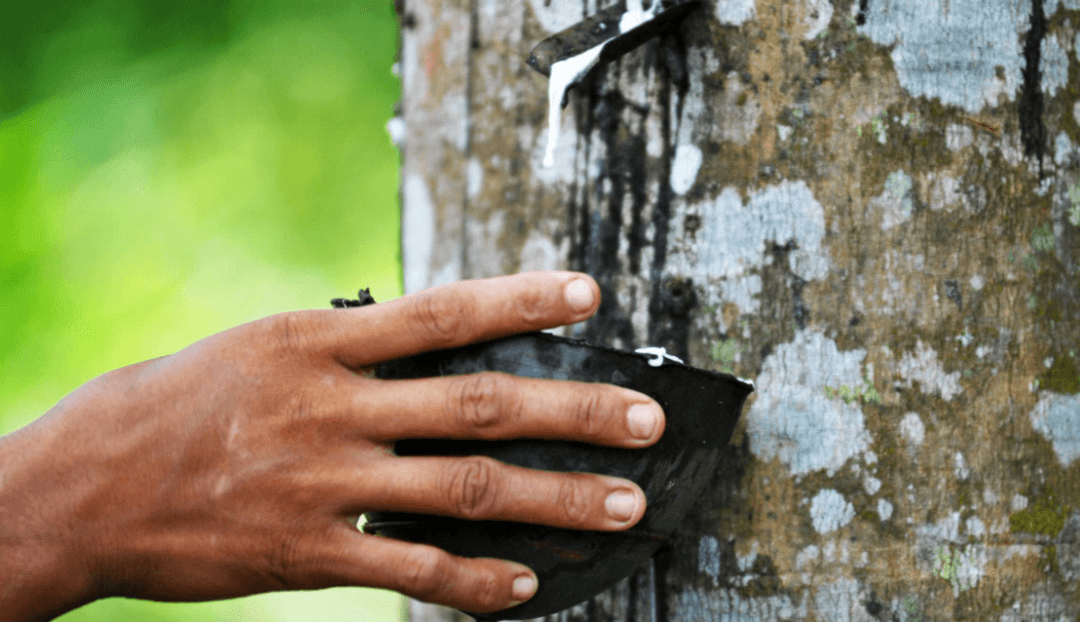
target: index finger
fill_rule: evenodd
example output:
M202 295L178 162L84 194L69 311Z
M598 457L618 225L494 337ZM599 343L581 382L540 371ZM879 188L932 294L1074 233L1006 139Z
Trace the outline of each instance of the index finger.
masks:
M366 367L428 351L446 349L520 333L550 328L582 321L594 313L599 303L599 287L590 276L572 272L532 272L508 276L458 282L414 293L392 301L343 311L331 311L337 315L330 324L335 332L330 351L339 362L350 368Z

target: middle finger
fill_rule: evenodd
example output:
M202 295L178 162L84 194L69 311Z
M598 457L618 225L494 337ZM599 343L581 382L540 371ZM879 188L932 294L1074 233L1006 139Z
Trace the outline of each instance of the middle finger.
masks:
M357 377L350 410L360 418L356 423L370 440L387 443L406 438L447 438L493 440L517 438L572 440L620 447L641 447L653 444L663 432L665 424L663 411L655 401L641 393L612 385L558 380L522 378L496 372L419 379L374 381Z

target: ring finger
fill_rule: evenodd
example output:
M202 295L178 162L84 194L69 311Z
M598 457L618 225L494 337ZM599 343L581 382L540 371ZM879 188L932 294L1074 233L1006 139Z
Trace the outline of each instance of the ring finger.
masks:
M610 531L626 529L639 521L645 511L646 499L640 488L630 480L585 473L554 473L507 465L482 455L464 458L434 457L400 457L379 461L366 467L364 481L372 482L357 494L357 506L344 508L346 514L368 511L395 511L446 516L471 520L496 520L540 524L561 528Z

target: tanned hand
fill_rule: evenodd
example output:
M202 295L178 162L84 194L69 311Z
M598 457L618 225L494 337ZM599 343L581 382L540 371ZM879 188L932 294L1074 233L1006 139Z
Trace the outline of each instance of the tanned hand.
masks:
M553 271L461 282L361 308L289 312L254 321L202 340L174 354L111 371L81 386L31 425L0 439L0 621L46 620L99 598L118 596L167 601L201 601L283 590L362 585L390 589L422 600L478 612L498 611L530 598L537 588L532 570L504 560L459 558L436 548L360 533L355 518L366 511L403 511L472 519L518 521L575 529L623 531L637 522L645 510L645 496L633 482L591 474L532 471L483 458L399 457L391 451L395 440L409 438L506 439L521 437L576 440L621 447L644 447L656 442L664 428L663 414L656 402L639 393L609 385L527 379L493 373L431 379L380 381L361 373L382 362L424 352L582 321L596 311L600 290L588 276Z

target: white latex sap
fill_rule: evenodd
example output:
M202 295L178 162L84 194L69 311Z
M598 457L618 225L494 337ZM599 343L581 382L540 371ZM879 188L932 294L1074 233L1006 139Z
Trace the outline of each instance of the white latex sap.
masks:
M596 64L604 47L611 39L580 54L555 63L551 67L549 86L549 122L548 145L543 163L544 167L551 167L554 163L554 152L557 145L561 122L561 106L567 89L581 78ZM643 9L643 0L627 0L627 10L620 19L619 25L620 35L654 18L660 7L660 0L654 0L648 12Z
M663 365L665 358L680 363L684 363L681 359L672 355L667 353L666 348L662 347L645 347L634 350L635 352L644 355L654 357L649 360L649 365L653 367L659 367Z

